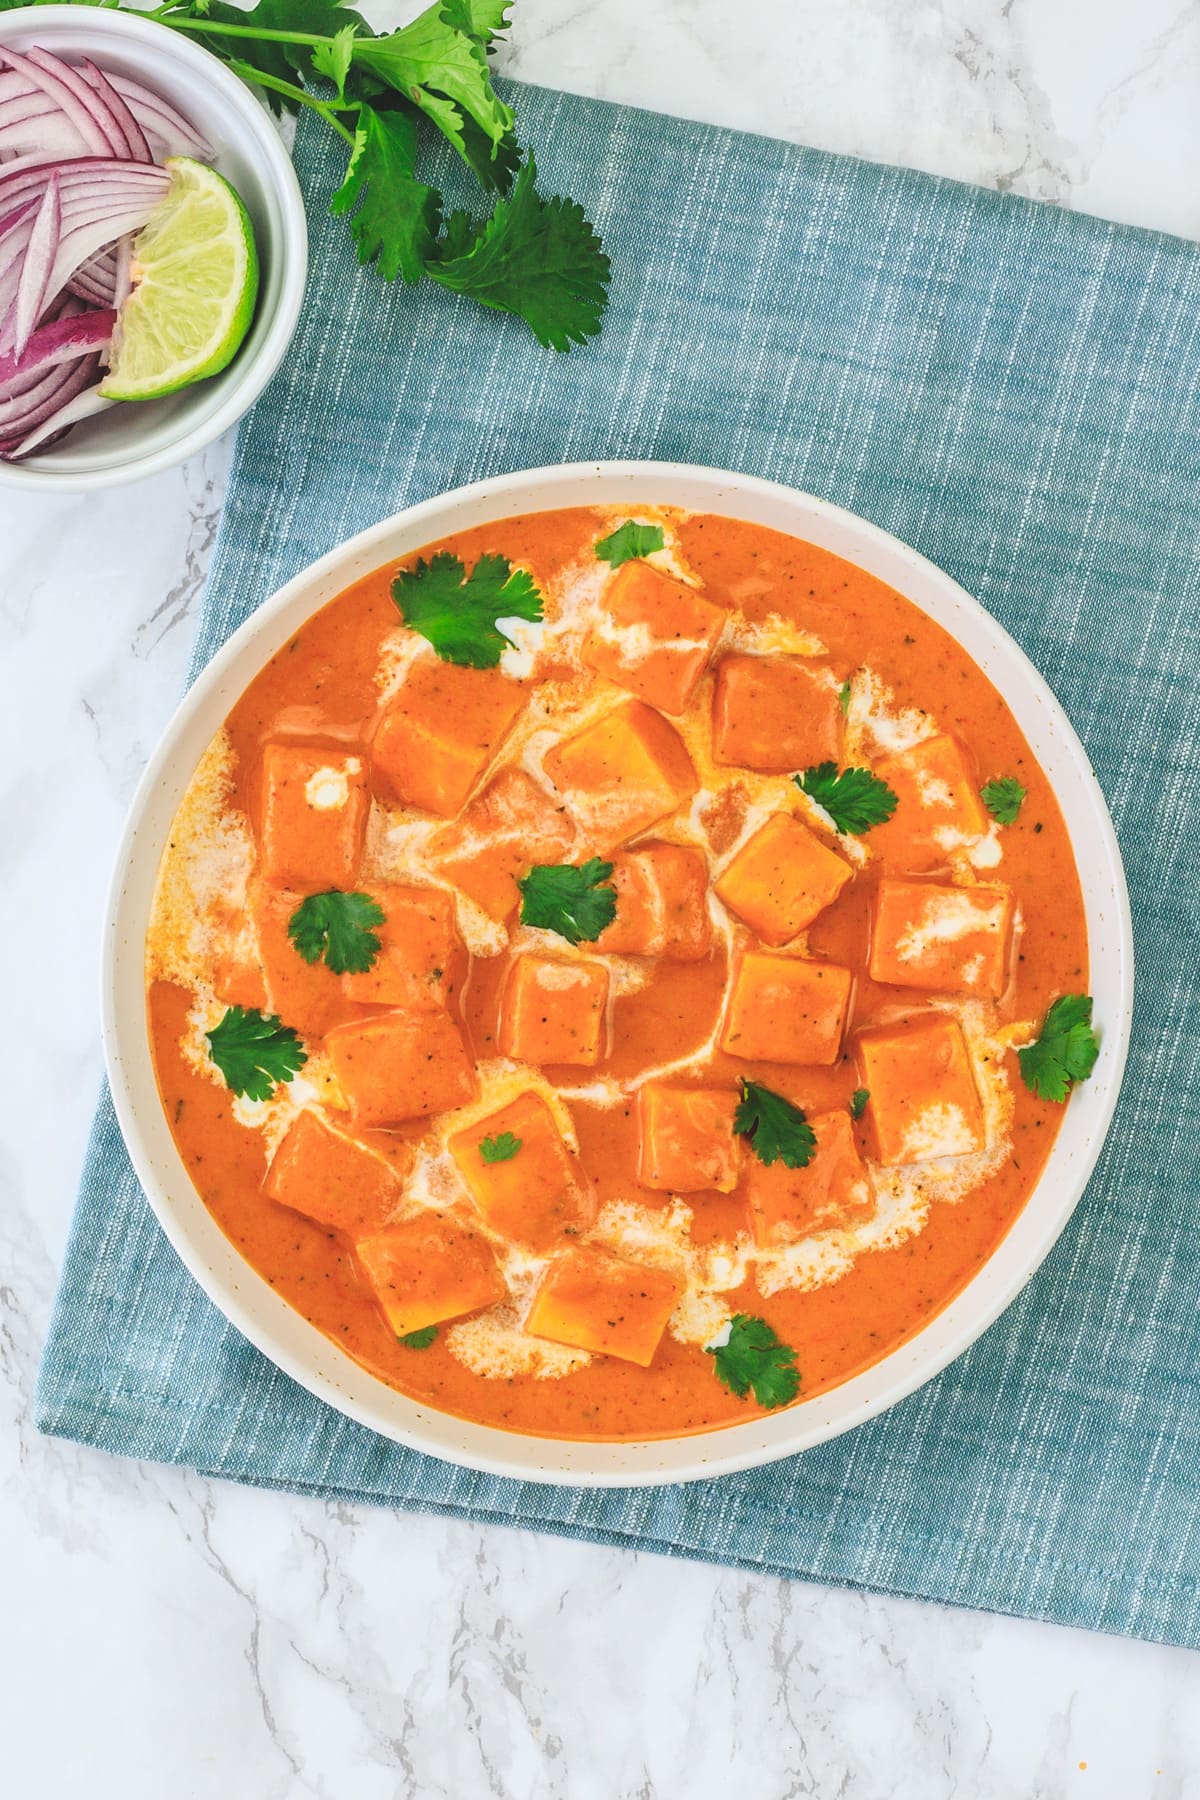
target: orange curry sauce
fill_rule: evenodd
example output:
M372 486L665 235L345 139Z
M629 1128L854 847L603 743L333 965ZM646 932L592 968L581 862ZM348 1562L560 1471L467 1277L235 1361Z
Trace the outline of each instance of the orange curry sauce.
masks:
M824 1065L739 1058L719 1049L669 1082L736 1094L741 1076L762 1082L817 1116L842 1112L864 1080L859 1034L881 1020L943 1014L944 996L872 981L866 967L880 877L1010 889L1021 922L993 1018L1037 1022L1058 994L1087 991L1087 946L1082 900L1071 848L1055 798L1001 697L962 649L912 604L851 564L803 542L728 518L680 515L667 520L678 561L696 591L750 631L776 613L821 643L811 665L839 685L868 667L890 691L889 709L920 708L960 747L974 787L997 776L1015 776L1028 791L1017 822L997 831L1003 859L976 872L892 862L882 849L861 862L799 940L805 956L852 970L853 982L837 1059ZM355 1238L277 1202L263 1189L269 1152L262 1131L234 1117L234 1095L183 1046L198 995L175 980L152 979L148 1003L161 1096L182 1156L205 1203L239 1251L297 1310L383 1381L422 1401L470 1419L538 1435L642 1440L697 1432L753 1417L757 1405L722 1386L702 1345L664 1330L648 1367L603 1353L562 1375L476 1373L454 1354L450 1329L419 1351L399 1342L356 1253ZM1062 1112L1024 1090L1011 1049L1002 1056L1012 1101L1008 1154L975 1188L953 1201L932 1200L925 1223L892 1248L866 1251L826 1284L760 1293L752 1264L741 1287L719 1295L726 1310L763 1316L796 1352L803 1399L843 1382L916 1333L980 1268L1018 1215L1049 1152ZM359 581L313 617L261 672L228 716L234 760L229 806L247 816L261 857L264 746L292 743L361 756L378 807L396 799L372 768L381 651L400 626L389 566ZM546 1064L537 1074L566 1089L611 1077L626 1093L619 1105L569 1101L580 1158L600 1206L622 1200L666 1210L674 1195L639 1183L638 1074L706 1043L722 1014L732 952L764 947L735 913L697 960L658 962L611 1004L601 1060L584 1068ZM596 567L593 546L627 514L581 509L504 520L430 547L454 552L469 568L482 553L500 553L531 572L552 610L563 569ZM501 996L513 957L502 943L497 954L464 956L437 1003L462 1032L471 1059L496 1058ZM706 813L688 800L640 838L695 845L699 817L717 878L746 821L737 789ZM684 1192L696 1244L749 1237L745 1174L734 1189ZM383 1131L334 1106L325 1116L401 1171L431 1118L393 1119ZM626 686L548 660L544 652L526 689L544 680L626 706ZM782 777L774 801L840 855L838 838ZM687 706L690 720L711 720L717 665L739 645L723 637ZM870 1105L852 1128L859 1154L878 1172L882 1132ZM208 999L254 1004L256 993L214 962ZM363 992L335 1004L323 1026L381 1016ZM390 1176L383 1186L397 1191L373 1231L420 1208ZM613 851L583 833L559 862ZM471 1230L479 1221L466 1186L451 1209ZM476 797L505 765L504 745L470 792ZM602 947L587 943L562 954L603 963ZM307 886L373 886L372 873ZM541 933L530 949L555 957L560 947ZM753 1154L740 1139L731 1148L744 1172ZM436 879L427 866L410 877L417 887ZM881 747L870 760L881 769L895 752ZM288 1011L270 990L263 1010ZM855 840L871 852L875 832Z

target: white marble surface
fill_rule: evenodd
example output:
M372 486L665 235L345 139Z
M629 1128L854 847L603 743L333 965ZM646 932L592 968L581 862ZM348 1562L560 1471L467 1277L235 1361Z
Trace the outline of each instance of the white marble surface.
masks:
M94 977L104 892L124 807L180 685L227 466L224 445L185 469L105 499L0 498L0 843L4 844L0 918L9 1004L0 1123L0 1580L0 1792L27 1800L293 1800L434 1800L754 1796L1135 1800L1200 1796L1200 1658L1184 1652L452 1523L261 1494L40 1440L28 1420L32 1387L100 1071ZM530 79L923 167L1191 235L1200 235L1200 2L1192 0L651 0L521 0L506 70Z

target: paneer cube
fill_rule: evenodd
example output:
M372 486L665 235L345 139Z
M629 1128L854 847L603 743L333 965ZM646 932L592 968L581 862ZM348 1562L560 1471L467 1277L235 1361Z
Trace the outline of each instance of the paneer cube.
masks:
M306 963L289 937L289 922L305 896L297 892L256 884L250 892L249 911L254 927L269 1009L307 1038L323 1037L345 1014L346 1002L341 979L322 960Z
M384 923L373 928L380 941L380 951L369 970L343 974L342 987L346 998L354 1003L405 1007L417 1011L443 1010L462 983L466 970L466 952L457 928L453 896L446 889L374 885L364 889L384 912Z
M713 715L713 755L716 762L766 773L791 773L839 756L842 724L837 682L826 668L796 657L740 655L723 657L717 668Z
M333 1127L315 1110L307 1107L297 1115L276 1151L262 1186L272 1199L331 1228L357 1236L378 1230L399 1202L401 1192L400 1169L361 1143Z
M400 803L449 818L458 813L507 735L526 700L526 689L498 670L479 670L443 661L434 653L415 656L396 695L389 701L376 727L371 749L375 773Z
M488 1307L506 1298L508 1290L487 1241L482 1236L431 1210L358 1241L356 1249L359 1262L379 1301L391 1329L400 1337Z
M722 902L770 946L783 945L807 926L835 899L852 877L852 868L799 820L780 812L771 816L735 854L715 883L715 889Z
M218 954L214 962L213 979L215 997L225 1005L268 1011L270 1007L262 961L258 949L257 938L248 918L232 933Z
M950 859L987 832L989 824L966 753L954 737L942 736L929 737L907 750L875 764L875 773L891 787L899 803L888 822L872 830L870 843L889 869L910 873L926 873L946 866Z
M548 1103L532 1090L450 1138L448 1148L488 1227L538 1254L550 1248L563 1237L581 1234L595 1221L596 1197L585 1172L564 1141ZM517 1140L518 1148L511 1156L489 1161L480 1146L486 1143L494 1149L506 1136Z
M592 1352L614 1356L646 1368L651 1364L671 1314L682 1291L682 1282L665 1270L630 1262L596 1245L582 1245L556 1258L549 1266L535 1294L524 1328L531 1335Z
M790 1169L781 1160L766 1166L751 1155L745 1159L742 1189L746 1199L755 1241L763 1248L792 1244L817 1232L845 1226L871 1215L876 1205L867 1172L859 1154L848 1110L842 1109L809 1117L818 1147L806 1167Z
M363 758L337 750L286 744L268 744L263 757L261 853L263 873L268 881L304 891L352 886L357 873L369 807L367 776Z
M517 882L536 863L558 863L569 858L576 830L563 804L552 799L527 773L518 769L504 769L469 806L457 821L438 830L431 838L429 856L440 872L490 917L501 922L513 914L520 898Z
M504 1055L536 1065L553 1064L594 1065L604 1052L609 976L604 964L582 959L571 961L534 954L521 954L514 959L502 994L498 1045Z
M688 707L725 623L725 613L686 584L642 560L630 560L618 569L602 598L603 617L584 643L583 658L594 670L666 713L681 714Z
M703 959L710 949L711 925L707 902L708 871L704 855L694 848L659 842L613 855L611 883L617 893L616 917L595 942L596 950L612 954L660 957L665 960L689 962Z
M673 1086L649 1081L638 1092L638 1182L647 1188L682 1193L711 1190L728 1194L737 1185L738 1157L732 1123L739 1099L734 1091Z
M936 1158L965 1156L986 1147L984 1116L963 1034L956 1018L942 1012L927 1012L900 1022L862 1032L857 1043L862 1082L870 1094L867 1116L873 1124L880 1162L889 1166L924 1162Z
M350 1106L354 1120L359 1126L386 1126L460 1106L475 1096L476 1070L457 1027L447 1014L398 1009L336 1027L324 1042L337 1081Z
M603 854L661 822L696 792L699 782L680 735L661 715L640 701L630 699L548 750L543 769L578 821L590 843Z
M852 984L851 970L831 963L777 955L745 947L734 964L720 1042L724 1051L743 1059L828 1066L838 1061Z
M879 885L875 905L869 964L870 977L879 983L996 998L1004 992L1008 979L1008 963L1014 908L1011 890L996 886L957 887L884 878Z

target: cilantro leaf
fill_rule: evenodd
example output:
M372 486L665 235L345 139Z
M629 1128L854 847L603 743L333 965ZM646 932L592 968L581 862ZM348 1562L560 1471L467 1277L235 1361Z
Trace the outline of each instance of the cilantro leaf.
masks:
M490 48L496 37L510 28L508 13L513 0L445 0L442 9L444 18L459 30L476 39L485 49Z
M870 1091L864 1088L857 1088L852 1095L849 1104L849 1109L852 1119L857 1120L862 1117L870 1098Z
M864 768L847 768L839 773L835 762L829 761L812 767L794 778L797 785L829 814L839 834L861 835L871 828L890 819L898 803L898 797L883 780Z
M545 200L537 193L535 165L532 156L521 169L510 197L498 199L490 219L478 224L459 212L448 219L446 239L427 272L437 282L486 306L521 316L544 346L563 351L597 333L606 301L610 267L599 238L577 202L558 197Z
M305 962L312 964L323 958L328 967L334 974L367 972L380 954L381 942L373 927L385 923L385 913L378 903L365 893L331 890L307 896L291 916L288 931L291 942Z
M398 1337L398 1341L402 1346L417 1350L423 1350L427 1348L436 1340L439 1328L435 1325L430 1325Z
M608 562L614 570L630 560L643 558L664 548L664 534L661 526L640 524L628 519L611 534L596 543L594 547L597 558Z
M597 939L616 915L617 889L607 882L613 871L613 864L592 857L580 865L537 865L518 883L522 897L520 919L522 924L554 931L573 944Z
M494 148L513 130L513 114L493 91L484 45L458 22L488 13L474 0L453 5L433 4L408 25L379 38L364 38L354 43L354 66L364 68L425 113L465 160L464 121L472 120Z
M357 34L354 24L348 24L338 30L331 39L313 47L311 61L314 72L328 80L334 85L340 98L344 97L346 80L351 66L354 42Z
M1003 825L1011 825L1016 821L1027 793L1025 787L1013 777L1003 777L986 783L979 792L988 811L997 822Z
M307 1061L307 1055L296 1032L272 1015L265 1015L257 1009L231 1006L213 1030L206 1034L210 1055L228 1086L234 1093L259 1101L271 1100L277 1086L289 1080Z
M816 1150L816 1138L803 1110L785 1098L757 1083L741 1079L741 1097L734 1114L733 1130L739 1135L746 1137L757 1159L768 1167L779 1159L790 1169L807 1167Z
M510 1132L505 1132L495 1136L484 1137L479 1144L481 1159L488 1164L494 1164L511 1160L522 1147L523 1141Z
M848 714L851 696L851 683L848 678L840 687L838 693L839 708L844 718Z
M773 1327L760 1317L739 1313L732 1317L727 1343L706 1348L706 1354L713 1355L718 1378L740 1399L752 1392L756 1402L766 1409L790 1404L800 1389L800 1377L794 1350L780 1340Z
M437 191L416 179L417 131L413 117L401 111L381 112L370 106L360 105L354 143L344 181L329 201L331 214L355 213L350 225L361 264L377 259L379 271L385 280L419 281L424 274L440 228L441 200Z
M516 618L535 623L543 618L542 598L529 572L514 568L503 555L481 555L468 576L461 560L446 552L437 552L429 563L419 559L413 569L401 571L392 583L392 596L407 625L425 637L443 660L480 669L495 667L512 640L499 628L498 620Z
M1099 1053L1099 1040L1091 1024L1093 1001L1089 995L1065 995L1056 1000L1048 1010L1038 1038L1033 1044L1017 1051L1020 1071L1026 1086L1041 1099L1062 1102L1067 1099L1075 1083L1084 1080L1090 1075Z
M302 34L331 39L348 27L367 40L373 35L367 21L335 0L262 0L250 10L218 0L192 0L192 5L179 9L181 16L252 30ZM232 66L243 78L252 81L258 73L274 80L289 82L314 71L314 47L245 35L229 36L214 32L203 35L204 46ZM265 98L276 113L297 111L298 102L269 88L264 90Z

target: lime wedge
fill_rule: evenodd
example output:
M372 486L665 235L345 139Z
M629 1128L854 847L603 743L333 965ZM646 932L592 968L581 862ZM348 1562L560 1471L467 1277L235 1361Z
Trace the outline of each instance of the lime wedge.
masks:
M120 401L145 400L165 396L224 369L242 344L251 323L258 289L259 267L251 222L237 193L220 175L203 164L185 157L172 157L165 165L172 173L171 187L133 243L133 289L120 311L109 372L99 389L105 397Z

